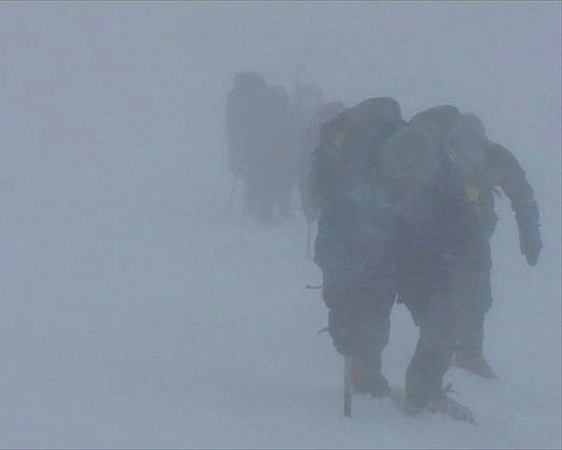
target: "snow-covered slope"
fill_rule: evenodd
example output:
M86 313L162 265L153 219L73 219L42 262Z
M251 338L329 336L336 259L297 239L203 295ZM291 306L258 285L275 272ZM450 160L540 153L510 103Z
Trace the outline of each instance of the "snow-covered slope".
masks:
M409 4L305 3L272 4L178 3L29 3L0 4L0 306L0 448L58 447L299 448L561 448L560 133L560 3ZM224 97L233 72L248 67L262 70L270 80L291 86L295 59L302 59L326 93L349 104L374 95L396 95L407 117L423 108L446 102L481 115L491 138L509 147L520 160L536 192L541 210L545 246L537 267L529 268L519 253L515 222L506 199L497 202L501 221L493 241L495 303L488 316L486 352L501 379L488 383L452 368L447 377L480 422L477 427L434 416L407 419L390 402L356 397L353 420L342 417L342 362L326 334L315 335L326 323L326 311L318 291L304 289L306 284L321 284L319 269L305 257L306 228L301 219L265 229L242 219L239 192L231 216L226 211L232 181L226 169L222 116ZM406 310L398 305L393 312L391 341L384 354L385 371L392 384L400 387L418 335Z
M448 378L478 417L479 427L458 423L443 417L404 418L391 402L356 397L353 420L342 417L342 360L332 348L327 335L315 335L327 319L318 291L305 290L303 286L320 282L317 268L304 258L304 227L298 221L275 230L229 222L221 226L202 222L195 225L186 209L151 206L125 217L102 217L93 227L104 234L89 241L71 233L78 224L55 219L41 242L33 242L23 229L15 230L9 253L18 257L10 264L3 263L2 353L0 427L1 447L253 447L512 448L554 448L560 445L560 322L559 281L553 267L560 264L553 247L548 246L539 267L529 271L518 261L509 263L508 255L497 255L495 275L496 304L489 316L488 355L501 377L497 382L482 381L452 368ZM391 342L383 356L390 383L401 386L417 334L405 309L398 305L393 313Z

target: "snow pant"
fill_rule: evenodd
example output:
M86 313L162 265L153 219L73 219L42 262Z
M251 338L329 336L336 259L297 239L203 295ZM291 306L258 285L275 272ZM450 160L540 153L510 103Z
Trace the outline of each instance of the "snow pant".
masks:
M285 159L280 159L275 162L275 173L272 174L271 182L275 184L275 199L278 211L283 218L290 218L293 216L292 209L292 201L295 188L297 181L295 162L291 160L286 160L289 155L285 155Z
M323 298L329 309L328 318L328 330L337 351L344 356L359 357L369 362L372 367L380 371L381 367L381 355L388 342L390 330L390 315L395 296L395 290L382 286L369 289L335 288L323 288Z
M245 179L245 184L246 208L250 215L255 219L266 222L271 222L274 218L274 208L276 197L276 193L275 186L272 186L270 176L264 171L258 171L254 169Z
M291 206L294 189L296 181L290 166L273 161L262 161L252 166L245 177L246 207L248 211L255 219L266 222L270 222L275 220L275 210L277 209L281 216L288 218L292 216Z
M485 315L490 308L492 303L491 278L491 271L492 265L490 247L489 241L486 247L480 257L478 263L473 267L469 268L473 282L468 293L470 298L465 318L464 333L459 343L456 353L458 358L464 360L483 357L484 323Z
M291 178L284 179L278 180L276 188L276 193L275 202L277 206L278 210L282 217L287 218L291 218L293 214L292 211L292 201L294 190L295 183Z
M406 399L410 406L422 408L432 400L440 398L443 393L443 379L451 364L453 354L463 335L464 323L469 299L468 290L473 282L470 275L466 271L454 269L443 278L435 280L415 282L402 286L401 295L419 329L419 336L415 351L406 373Z

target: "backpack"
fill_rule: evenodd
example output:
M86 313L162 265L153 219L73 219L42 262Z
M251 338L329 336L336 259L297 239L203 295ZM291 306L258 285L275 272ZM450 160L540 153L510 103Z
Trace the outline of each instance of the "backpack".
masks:
M331 189L342 172L356 156L354 152L359 147L365 147L365 143L372 147L373 156L376 156L376 152L383 142L405 123L402 119L399 104L393 99L386 97L378 97L366 100L344 111L328 122L324 123L321 129L319 146L314 150L312 157L312 167L309 179L309 187L314 207L321 210L330 198ZM361 146L355 145L359 142L363 142Z

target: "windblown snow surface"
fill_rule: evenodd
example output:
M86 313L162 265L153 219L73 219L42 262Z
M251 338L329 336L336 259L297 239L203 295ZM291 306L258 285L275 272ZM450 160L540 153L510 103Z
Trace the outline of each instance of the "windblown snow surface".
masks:
M28 3L0 4L0 446L6 448L267 448L561 448L561 278L560 3L258 3ZM525 169L540 205L544 248L537 267L528 267L519 251L516 225L506 197L498 201L499 225L492 243L494 304L487 318L486 353L500 380L487 382L453 368L447 373L460 401L472 408L480 424L475 427L439 416L404 417L389 400L355 397L353 419L342 417L342 361L326 334L315 334L326 325L327 313L318 291L305 290L305 284L321 284L320 270L305 255L306 226L301 216L271 228L254 224L243 218L239 186L231 213L227 202L234 182L227 169L222 117L226 93L236 70L261 70L270 81L292 88L296 60L306 65L305 80L318 83L327 98L353 104L369 96L392 95L401 103L405 118L430 106L448 102L482 117L490 138L510 148ZM418 333L404 307L398 304L393 312L391 342L382 356L390 384L401 387Z

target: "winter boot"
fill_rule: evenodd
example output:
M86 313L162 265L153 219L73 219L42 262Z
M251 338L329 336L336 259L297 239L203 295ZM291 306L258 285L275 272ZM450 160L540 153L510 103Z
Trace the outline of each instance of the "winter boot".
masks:
M452 365L460 368L480 377L490 379L497 379L498 377L484 357L480 356L475 358L467 359L461 359L457 355L453 361Z
M427 410L433 413L439 413L448 415L455 420L464 421L473 424L477 424L473 414L470 409L444 394L440 399L431 401L425 408Z
M452 392L450 383L437 398L430 400L423 408L412 404L406 399L405 406L406 412L411 415L419 414L423 411L427 411L434 414L438 413L447 415L455 420L464 421L473 424L477 423L471 410L457 401L449 397L447 393Z
M348 357L348 361L346 371L352 385L354 393L363 395L368 394L378 398L387 397L392 393L387 380L378 368L364 359L359 357Z

